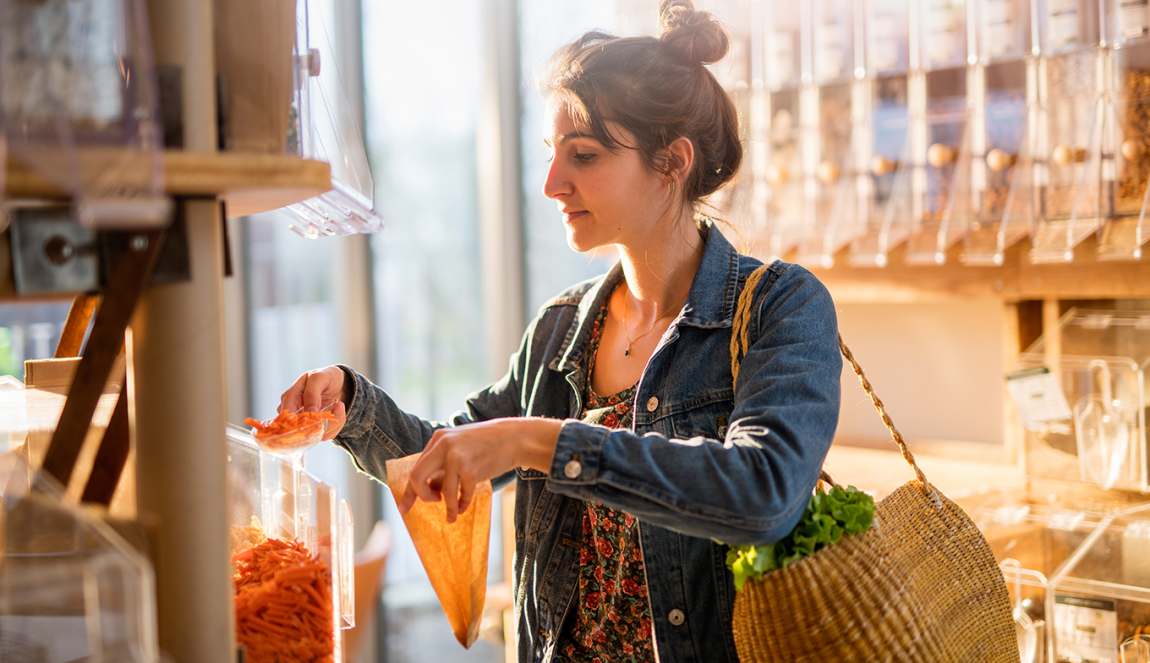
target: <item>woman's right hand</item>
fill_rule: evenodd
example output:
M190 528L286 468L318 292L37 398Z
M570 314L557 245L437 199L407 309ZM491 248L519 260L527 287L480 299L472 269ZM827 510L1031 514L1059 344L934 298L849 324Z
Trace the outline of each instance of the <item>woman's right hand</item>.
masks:
M328 440L334 438L342 428L346 419L345 390L345 372L339 366L329 366L324 368L310 371L300 376L289 389L282 394L279 411L293 412L302 408L309 411L318 411L335 402L330 411L337 421L329 422L323 439Z

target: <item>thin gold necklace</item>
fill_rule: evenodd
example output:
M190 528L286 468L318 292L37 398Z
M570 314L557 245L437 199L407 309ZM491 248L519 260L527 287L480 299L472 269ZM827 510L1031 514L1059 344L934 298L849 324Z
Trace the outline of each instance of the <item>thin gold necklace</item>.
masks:
M629 357L633 342L640 339L647 334L651 332L653 328L658 321L670 314L681 309L682 303L677 307L671 307L661 315L654 320L644 332L638 335L633 339L630 337L627 326L626 311L627 313L627 302L626 295L624 295L624 309L622 315L622 319L625 336L628 342L624 355Z

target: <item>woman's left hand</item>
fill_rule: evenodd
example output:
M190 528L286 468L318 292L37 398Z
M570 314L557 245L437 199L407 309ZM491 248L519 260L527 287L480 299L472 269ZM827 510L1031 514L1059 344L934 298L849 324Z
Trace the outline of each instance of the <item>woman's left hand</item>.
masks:
M411 471L408 485L398 505L400 512L405 515L417 499L433 502L446 497L447 522L454 522L470 505L477 483L498 477L519 466L548 472L562 421L553 419L516 417L490 420L436 431Z

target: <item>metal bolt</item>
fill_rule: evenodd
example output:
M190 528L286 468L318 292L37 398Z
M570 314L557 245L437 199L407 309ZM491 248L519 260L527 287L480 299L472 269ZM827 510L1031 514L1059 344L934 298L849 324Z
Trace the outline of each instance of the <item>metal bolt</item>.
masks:
M148 248L149 242L147 237L143 235L136 235L131 238L129 245L130 249L135 252L143 252Z
M75 248L68 239L60 236L52 236L44 246L45 255L52 264L59 266L63 265L70 261L75 254Z

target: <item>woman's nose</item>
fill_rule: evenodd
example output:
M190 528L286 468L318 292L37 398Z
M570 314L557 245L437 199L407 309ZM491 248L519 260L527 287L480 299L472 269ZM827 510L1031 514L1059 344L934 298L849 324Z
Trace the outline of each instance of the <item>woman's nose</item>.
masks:
M546 176L543 185L543 192L546 197L553 199L570 192L570 182L565 176L560 167L558 162L558 158L554 158L549 164Z

